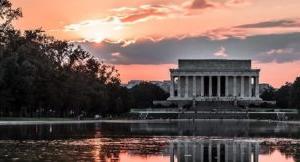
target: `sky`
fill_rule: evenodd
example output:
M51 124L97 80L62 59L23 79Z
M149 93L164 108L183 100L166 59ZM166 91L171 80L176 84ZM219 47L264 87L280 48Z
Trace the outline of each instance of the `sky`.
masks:
M177 68L177 59L252 59L253 68L261 68L260 82L271 84L275 87L279 87L287 82L292 82L300 73L300 0L294 0L164 0L53 0L49 1L43 0L12 0L13 6L22 8L24 17L15 22L15 26L23 30L41 28L49 34L59 39L71 41L81 46L95 56L107 63L115 65L119 71L123 83L132 80L169 80L169 68Z

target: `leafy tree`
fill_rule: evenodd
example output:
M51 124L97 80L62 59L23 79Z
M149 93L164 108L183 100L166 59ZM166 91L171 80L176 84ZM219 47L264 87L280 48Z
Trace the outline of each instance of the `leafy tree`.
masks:
M131 105L129 92L120 86L120 81L118 72L113 66L108 65L94 57L80 47L68 42L57 40L44 34L44 32L40 29L22 32L14 28L11 24L12 20L19 18L22 14L20 9L13 9L11 3L7 0L0 0L0 84L0 116L24 116L28 117L41 116L49 116L74 117L83 113L92 116L95 114L112 114L126 112Z
M133 98L134 102L134 107L139 108L148 108L153 106L153 101L156 100L166 100L169 95L169 94L164 91L159 87L153 84L147 82L143 82L139 84L130 89L130 92Z
M276 102L278 106L283 108L287 108L291 107L291 89L292 85L291 83L287 83L279 89L278 90L276 93Z
M291 91L291 101L292 99L291 103L293 106L294 107L300 109L300 77L297 77L292 86Z
M273 87L269 87L271 88L266 89L260 96L263 100L268 101L274 101L276 98L276 91Z

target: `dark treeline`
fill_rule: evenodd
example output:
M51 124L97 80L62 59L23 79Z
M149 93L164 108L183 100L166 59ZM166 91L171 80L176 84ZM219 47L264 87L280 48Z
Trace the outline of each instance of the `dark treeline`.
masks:
M120 114L126 112L131 108L145 108L153 106L152 100L165 100L169 95L158 87L150 83L143 83L129 90L121 86L118 71L112 66L108 65L94 57L80 47L68 42L57 40L44 34L42 30L21 31L12 27L12 21L22 16L21 9L12 9L12 4L7 0L0 0L0 117L75 117L82 114L92 117L96 114L103 115L111 115ZM278 90L272 89L267 90L262 96L263 99L270 100L276 100L279 107L287 108L292 107L300 108L300 78L298 77L294 83L287 83Z
M22 15L20 9L12 9L9 1L5 0L1 0L1 6L0 13L1 17L0 46L0 100L1 116L75 116L84 112L88 115L91 114L118 113L126 111L129 107L129 95L126 89L120 86L120 82L119 75L114 67L107 65L95 58L79 47L64 41L60 41L46 35L41 30L27 31L22 32L16 29L11 25L11 21L18 18Z
M135 86L131 89L129 91L133 99L133 107L136 108L150 108L154 106L153 103L153 101L158 100L165 100L169 97L169 93L165 92L164 90L157 86L153 84L147 82L143 82Z
M104 115L109 114L119 114L128 111L132 105L137 105L129 91L125 88L120 86L119 74L115 68L100 61L79 47L65 41L60 41L46 35L40 30L26 31L22 32L11 25L12 21L22 16L21 9L12 9L12 4L7 0L0 0L0 26L0 116L34 117L39 116L74 117L84 113L87 116L92 116L96 114Z
M300 77L297 77L295 81L292 83L287 83L281 87L277 90L273 88L270 88L265 91L261 94L261 98L264 100L271 101L276 101L277 106L281 108L295 108L300 109Z

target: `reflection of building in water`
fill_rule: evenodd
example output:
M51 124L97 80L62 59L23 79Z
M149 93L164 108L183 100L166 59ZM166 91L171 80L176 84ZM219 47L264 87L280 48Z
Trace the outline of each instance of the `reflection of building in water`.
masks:
M177 158L177 162L258 162L259 150L259 143L249 142L239 141L241 142L233 141L175 141L170 143L169 149L170 153L170 162L175 162Z

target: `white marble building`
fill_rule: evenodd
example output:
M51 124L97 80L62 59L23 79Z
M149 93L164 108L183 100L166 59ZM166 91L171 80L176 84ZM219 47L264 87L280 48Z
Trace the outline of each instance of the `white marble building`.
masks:
M204 101L223 101L246 100L261 100L259 97L259 75L260 69L251 69L251 60L236 60L214 59L208 59L204 60L178 60L178 69L170 69L171 78L170 93L169 101L183 101L187 100Z
M257 162L259 161L260 146L258 142L239 141L217 140L174 140L176 141L171 141L168 150L165 152L169 152L170 156L170 162L216 162Z

